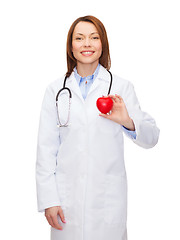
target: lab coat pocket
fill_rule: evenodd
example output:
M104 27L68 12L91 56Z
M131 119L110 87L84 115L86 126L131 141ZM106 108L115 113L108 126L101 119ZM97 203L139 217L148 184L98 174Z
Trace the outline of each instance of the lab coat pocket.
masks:
M64 143L67 138L68 134L69 136L70 130L70 125L66 126L68 127L60 127L59 129L60 133L59 131L60 135L60 138L61 144Z
M61 204L61 207L64 209L66 209L67 205L67 201L66 198L67 200L66 180L66 175L64 174L56 174L56 179L58 191Z
M57 186L62 210L63 210L66 221L69 225L78 225L76 214L77 211L76 206L73 201L73 196L72 198L73 190L73 186L72 182L66 174L62 173L61 174L57 174L56 179L57 177Z
M104 219L107 224L114 225L122 225L126 224L127 212L127 184L126 175L115 176L113 175L107 175L106 182L105 201L105 206L104 211L105 209Z

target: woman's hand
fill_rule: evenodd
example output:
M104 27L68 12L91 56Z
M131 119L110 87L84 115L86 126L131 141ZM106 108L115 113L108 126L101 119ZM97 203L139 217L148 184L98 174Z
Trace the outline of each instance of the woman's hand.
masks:
M99 115L120 124L130 130L133 131L135 130L135 128L133 120L130 118L124 102L122 98L118 95L116 93L114 97L114 95L108 95L113 101L113 107L110 114L109 115L107 114L100 113Z
M63 229L61 225L58 222L57 216L59 215L61 219L62 222L66 223L62 208L59 206L54 206L56 207L52 207L45 209L45 216L48 222L52 227L58 229L56 230L61 230Z

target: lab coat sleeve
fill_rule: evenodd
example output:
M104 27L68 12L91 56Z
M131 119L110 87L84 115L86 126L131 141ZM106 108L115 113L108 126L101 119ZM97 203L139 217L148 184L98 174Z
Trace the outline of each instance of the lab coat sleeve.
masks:
M57 115L55 105L55 95L53 91L50 86L48 86L45 93L42 105L40 116L37 149L36 172L37 199L38 207L38 212L44 212L45 209L54 206L60 206L61 204L58 195L55 177L56 169L56 159L60 143L59 131L57 127Z
M136 137L136 131L132 131L123 126L122 125L123 130L127 136L128 135L130 138L135 139Z
M125 90L123 99L126 105L129 115L133 121L135 126L136 136L136 138L132 138L127 132L123 130L126 135L131 138L134 143L144 148L151 148L155 146L157 144L159 136L159 130L154 119L147 113L142 111L139 104L136 94L134 90L134 87L129 81Z

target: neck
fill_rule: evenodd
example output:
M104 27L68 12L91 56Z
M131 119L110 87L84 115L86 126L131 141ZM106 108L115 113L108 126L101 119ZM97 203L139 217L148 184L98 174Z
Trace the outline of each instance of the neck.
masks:
M82 77L86 77L93 74L95 71L98 65L99 61L96 61L96 62L89 64L85 64L78 62L77 63L77 70L78 74Z

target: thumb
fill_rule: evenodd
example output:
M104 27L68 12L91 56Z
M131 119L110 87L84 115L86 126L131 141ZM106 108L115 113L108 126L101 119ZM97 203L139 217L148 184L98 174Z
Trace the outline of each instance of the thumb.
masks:
M58 213L60 217L62 222L66 223L64 214L62 208L60 208L58 212Z
M99 116L101 116L105 118L110 118L110 116L106 114L100 113L99 112Z

